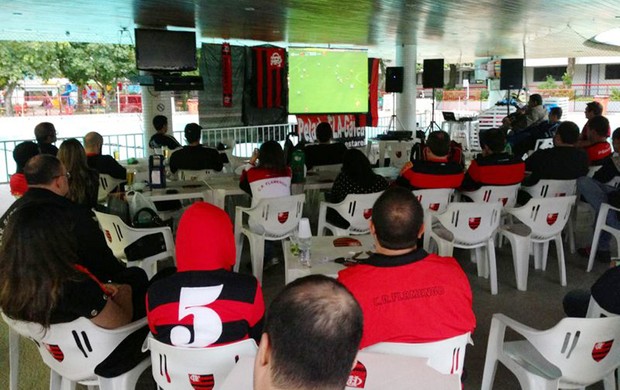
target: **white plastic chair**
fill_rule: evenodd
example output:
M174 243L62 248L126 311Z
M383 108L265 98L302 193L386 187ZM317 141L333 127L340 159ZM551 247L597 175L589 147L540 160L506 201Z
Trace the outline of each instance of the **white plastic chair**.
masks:
M114 178L107 174L99 174L98 202L105 202L108 195L120 184L127 181L126 180Z
M464 334L443 340L426 343L412 343L382 342L367 347L361 351L368 352L428 358L428 365L443 374L462 374L463 366L467 344L473 344L470 335L470 331Z
M561 286L566 286L566 274L565 259L561 234L569 219L576 195L564 197L552 198L532 198L524 206L506 209L506 212L515 217L518 221L504 225L500 229L500 235L507 238L511 243L517 288L522 291L527 291L527 282L530 252L533 251L535 268L545 270L546 268L549 245L550 240L555 242Z
M152 375L159 388L165 390L192 390L200 388L218 390L232 369L240 356L255 357L258 348L253 338L221 346L202 348L179 347L166 344L156 340L151 335L148 339L148 346L151 351Z
M17 330L10 326L8 328L9 361L9 390L18 390L19 372L20 339L20 335L26 337L27 336L25 329L21 335ZM0 310L0 313L7 323L8 325L8 319Z
M297 227L302 216L305 194L301 194L284 197L262 199L253 207L248 208L237 206L235 218L236 261L234 269L238 273L243 247L243 235L247 236L249 243L253 274L262 284L264 245L265 240L274 241L289 237ZM248 224L243 223L244 215L249 217Z
M74 389L77 382L86 386L98 386L102 390L134 389L141 374L150 364L149 359L145 359L129 371L117 377L111 378L98 377L95 373L95 368L110 355L115 348L130 334L147 325L146 318L116 329L104 329L99 327L86 318L81 317L69 323L53 324L47 330L38 324L14 320L7 317L3 314L3 318L8 325L18 333L35 341L44 363L51 369L50 382L50 390Z
M616 257L620 257L620 230L617 229L607 224L607 217L609 212L620 212L620 208L617 208L605 203L602 203L596 220L594 232L592 240L590 256L588 261L587 272L591 271L593 267L594 261L598 248L598 244L600 236L603 231L608 232L616 240L618 253Z
M429 232L434 222L433 217L434 213L443 213L452 199L455 189L443 188L441 189L424 189L411 191L417 198L421 205L424 212L424 225L428 232L424 234L423 241L423 247L426 251L430 251L430 234Z
M490 279L491 291L493 295L497 294L497 274L494 241L495 233L499 226L501 210L502 206L500 202L492 203L471 203L453 202L448 205L444 213L435 215L439 223L430 229L431 239L438 247L438 255L443 256L452 256L454 247L475 250L475 257L479 275Z
M598 165L594 166L590 166L588 169L587 177L593 177L596 172L603 166L601 165Z
M538 181L535 185L527 187L521 187L522 190L528 193L531 197L536 198L558 197L576 195L577 190L576 179L572 180L558 180L544 179ZM569 247L570 253L575 253L576 251L574 227L575 222L571 217L566 226L566 236L569 242ZM575 213L575 209L571 212Z
M554 148L553 138L543 138L541 139L537 139L535 145L534 150Z
M170 258L175 258L175 245L171 229L168 227L146 228L134 228L125 224L118 216L95 211L96 216L106 239L108 246L112 251L115 257L129 264L137 266L145 270L149 280L157 273L157 268L158 262ZM164 237L158 253L140 260L128 261L125 250L128 246L142 238L152 234L160 234Z
M372 213L372 208L375 202L383 191L367 194L348 194L343 201L339 203L320 202L317 236L325 236L325 229L329 230L336 236L355 235L368 234L370 230L369 223ZM335 210L351 225L347 228L340 228L326 221L326 215L328 207Z
M601 307L595 299L591 295L586 317L589 318L614 317L618 317L618 314L613 313L606 310ZM620 366L616 371L616 378L617 380L616 389L620 390Z
M614 390L614 371L620 364L620 326L620 317L606 318L564 318L551 329L539 331L522 324L502 314L494 314L491 324L481 389L490 390L492 386L498 361L508 368L518 379L522 389L573 389L582 388L603 380L606 390ZM526 340L506 342L504 338L507 327L522 335Z
M209 169L205 169L201 170L178 170L179 180L194 181L198 181L205 180L213 175L217 174L217 171Z
M411 150L417 141L416 140L412 141L389 142L387 145L387 153L390 160L390 165L399 169L406 163L410 161Z

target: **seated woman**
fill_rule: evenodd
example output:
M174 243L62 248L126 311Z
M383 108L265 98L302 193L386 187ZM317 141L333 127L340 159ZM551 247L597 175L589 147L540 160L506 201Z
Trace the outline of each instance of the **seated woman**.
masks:
M366 194L384 191L388 186L387 180L381 176L374 173L367 157L359 149L348 149L345 153L343 159L343 163L341 171L334 181L328 200L333 203L338 203L343 201L348 194ZM328 222L344 229L349 228L349 223L335 210L328 207L326 217Z
M290 187L292 174L291 170L286 164L283 150L279 143L275 141L268 141L263 143L258 151L255 150L250 160L250 167L244 170L240 179L240 188L252 196L252 206L256 205L258 201L264 198L270 198L286 196L290 195Z
M178 272L155 283L150 287L147 296L147 315L150 329L156 339L167 344L190 347L209 347L252 338L258 343L261 337L264 309L264 302L260 285L254 276L232 272L236 257L233 226L226 212L208 203L198 202L189 207L180 220L176 238L176 257ZM191 314L179 319L180 311L189 301L195 307Z
M99 173L88 166L85 150L80 142L75 138L64 140L60 146L57 156L70 174L68 198L73 202L93 208L97 205L99 182Z
M16 209L9 219L3 235L0 250L0 309L8 316L16 320L37 323L48 329L53 324L71 322L83 316L104 329L116 329L144 316L144 297L133 296L140 293L129 285L100 281L86 268L79 263L76 238L72 233L73 222L60 205L44 202L31 202ZM118 375L129 370L146 357L140 350L149 328L145 327L131 334L122 344L126 347L122 352L123 359L111 356L99 365L97 374L107 377ZM134 268L141 275L146 285L146 276L142 270Z
M16 146L13 152L13 157L16 164L16 173L10 176L10 191L13 196L17 198L21 197L28 189L28 185L24 173L24 168L29 159L34 156L39 154L39 148L37 144L31 141L25 141Z

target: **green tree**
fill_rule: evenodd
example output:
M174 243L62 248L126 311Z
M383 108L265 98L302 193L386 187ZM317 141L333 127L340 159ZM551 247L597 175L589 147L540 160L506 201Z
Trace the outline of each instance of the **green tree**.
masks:
M12 96L21 81L25 78L37 76L45 80L59 76L60 74L56 58L56 48L53 43L45 42L32 42L0 41L0 84L0 90L5 90L5 114L10 117L13 113Z
M90 81L94 82L103 95L108 97L108 102L114 99L116 91L115 85L118 81L123 80L136 73L135 57L133 47L128 45L83 43L57 43L57 50L59 67L65 77L78 86L78 100L81 104L82 95L81 91ZM109 109L109 103L106 108Z

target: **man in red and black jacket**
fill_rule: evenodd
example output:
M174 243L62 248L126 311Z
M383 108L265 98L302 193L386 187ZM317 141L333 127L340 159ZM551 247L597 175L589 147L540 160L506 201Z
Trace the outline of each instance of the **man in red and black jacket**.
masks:
M414 190L419 189L452 188L458 188L463 181L464 173L461 165L449 159L450 145L450 141L449 134L444 131L433 131L429 135L425 145L422 151L422 159L414 162L409 162L403 166L400 175L393 184L404 187Z
M460 189L467 191L474 191L485 185L511 185L519 183L523 180L525 172L525 164L521 159L513 156L505 151L506 140L503 131L495 128L482 133L480 139L482 145L483 151L476 159L472 161L466 173Z
M585 149L588 155L590 166L596 166L603 165L603 163L612 153L612 149L607 139L609 135L609 122L607 118L603 116L596 116L588 121L588 139L590 143Z

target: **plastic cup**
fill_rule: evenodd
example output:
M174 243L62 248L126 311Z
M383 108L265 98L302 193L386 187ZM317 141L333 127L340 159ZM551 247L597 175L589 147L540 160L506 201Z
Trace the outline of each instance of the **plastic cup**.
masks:
M126 180L127 178L127 184L128 186L132 186L134 181L134 177L135 173L132 171L128 170L127 173Z
M113 156L116 161L119 161L120 158L120 154L118 150L114 150L116 151L113 151Z
M298 232L298 238L302 239L307 238L311 238L312 236L309 219L307 218L301 218L299 223Z

